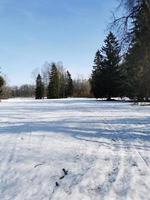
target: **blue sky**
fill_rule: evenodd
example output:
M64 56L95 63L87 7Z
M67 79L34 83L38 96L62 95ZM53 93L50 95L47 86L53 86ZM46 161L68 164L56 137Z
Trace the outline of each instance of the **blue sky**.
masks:
M117 0L0 0L0 63L1 71L7 75L10 85L18 85L26 83L32 83L31 73L34 69L43 65L45 61L51 62L54 61L62 61L65 67L72 73L73 77L77 76L79 74L83 74L86 78L91 73L94 56L96 51L101 45L107 33L107 26L110 21L112 16L111 12L117 7Z

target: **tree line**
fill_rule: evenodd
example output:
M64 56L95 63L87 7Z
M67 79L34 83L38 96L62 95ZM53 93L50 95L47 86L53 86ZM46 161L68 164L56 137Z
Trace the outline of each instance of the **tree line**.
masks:
M92 92L96 98L107 98L107 100L111 100L112 97L128 97L136 101L149 101L150 97L150 1L144 0L122 0L122 4L127 9L126 16L122 16L120 19L115 19L114 23L115 27L119 27L118 32L121 27L122 37L119 42L116 37L111 31L104 42L104 46L96 52L93 69L90 82L91 82ZM127 51L121 50L121 46L122 42L127 47Z
M45 62L45 63L41 69L41 70L37 69L37 68L32 72L32 76L34 80L35 84L24 84L20 86L8 86L4 76L0 76L0 98L4 99L13 98L19 98L23 97L27 98L29 97L38 99L45 98L56 98L77 97L91 97L91 87L88 79L85 79L81 76L76 77L78 78L72 79L70 72L64 68L61 62L55 63L51 63ZM59 88L56 91L55 88Z
M21 97L26 97L26 98L30 97L34 97L35 95L35 86L30 84L24 84L20 86L7 86L6 84L6 80L5 83L1 88L1 98L4 99L12 98Z
M46 62L43 67L40 74L39 72L36 77L36 81L35 98L37 99L41 99L45 97L48 99L66 98L69 97L91 97L91 88L90 83L88 79L84 79L82 76L75 79L72 79L71 73L69 71L64 68L61 62L57 63L51 63Z

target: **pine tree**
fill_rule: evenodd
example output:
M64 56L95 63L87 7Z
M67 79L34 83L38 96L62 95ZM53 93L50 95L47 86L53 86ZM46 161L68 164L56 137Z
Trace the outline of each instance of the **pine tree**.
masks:
M93 95L97 98L107 98L107 100L111 100L112 97L115 97L120 96L121 73L119 62L120 62L120 47L118 42L116 38L113 34L114 33L110 32L107 37L105 41L104 40L105 44L102 48L101 51L97 51L96 56L94 61L95 65L93 68L91 83Z
M102 80L100 74L101 76L102 64L102 60L103 58L100 51L98 50L96 53L94 61L94 64L92 74L90 81L91 85L91 91L97 99L98 98L103 97L103 91L101 87L101 82Z
M144 100L148 100L150 96L150 10L146 1L141 0L137 5L139 9L135 9L134 7L132 8L136 11L132 17L133 25L133 27L131 31L132 33L132 40L126 56L125 63L126 68L127 72L128 90L128 96L137 100L143 101Z
M73 83L71 75L69 71L67 71L66 76L66 81L65 92L66 90L65 95L67 97L71 97L73 94Z
M50 75L49 79L50 78L48 87L47 98L50 99L54 99L59 98L59 77L57 68L55 63L53 63L51 69Z
M4 78L0 75L0 98L1 100L1 95L3 91L3 89L2 89L5 83L5 82Z
M42 81L41 75L39 73L36 80L36 84L35 97L37 99L42 99L44 96L44 85Z
M57 66L58 74L59 78L58 87L59 94L59 98L65 98L66 97L65 94L65 90L66 80L65 82L66 73L63 67L64 66Z
M126 11L124 15L118 19L115 19L114 23L115 27L119 27L122 37L122 41L127 49L123 65L126 78L125 89L127 96L133 99L141 101L145 100L149 100L150 96L150 0L121 0L121 4Z

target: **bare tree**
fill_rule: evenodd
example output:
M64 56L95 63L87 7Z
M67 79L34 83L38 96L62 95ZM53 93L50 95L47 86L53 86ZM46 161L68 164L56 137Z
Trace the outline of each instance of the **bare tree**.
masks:
M81 76L77 77L79 78L73 80L73 89L74 87L73 92L73 97L91 97L91 88L89 80L85 79Z
M37 67L31 72L31 76L34 82L35 82L37 77L40 72L39 68Z
M50 63L46 61L41 69L42 78L45 88L48 86L49 82L49 77L51 69L51 64Z

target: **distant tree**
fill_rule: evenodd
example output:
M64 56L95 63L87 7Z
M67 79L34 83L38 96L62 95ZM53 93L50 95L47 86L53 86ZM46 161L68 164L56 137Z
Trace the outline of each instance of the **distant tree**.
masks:
M42 81L41 75L39 73L36 80L36 84L35 97L37 99L42 99L44 96L44 85Z
M19 91L19 87L18 86L15 86L11 87L11 97L15 98L16 97L20 97L19 93L20 95ZM35 90L34 93L35 95Z
M101 75L102 65L103 55L102 57L101 53L99 49L96 53L94 61L94 64L92 74L90 81L91 85L91 90L93 94L96 98L102 97L103 95L103 91L101 87L101 80L102 82Z
M66 89L66 71L63 66L61 62L59 62L57 63L58 77L59 77L58 80L59 78L58 84L59 98L66 98L65 89L66 91L65 87Z
M120 96L121 75L120 65L119 64L121 59L120 58L120 47L118 42L116 38L112 32L110 32L107 37L105 41L104 40L105 44L102 48L101 51L97 51L96 56L94 61L95 65L93 68L91 79L92 92L96 98L107 98L107 100L111 100L112 97L116 97Z
M89 81L90 80L85 79L82 77L78 77L77 79L73 80L73 97L91 97L91 87Z
M45 62L41 69L41 74L44 85L44 90L45 88L44 92L44 96L47 96L47 90L49 83L49 79L51 68L51 64L49 62Z
M41 69L42 79L45 86L45 88L47 88L49 83L49 77L51 69L51 64L50 63L46 61L42 67Z
M49 83L47 93L47 98L50 99L54 99L59 98L59 76L57 68L55 63L53 63L51 67L50 75L49 79Z
M34 97L35 93L35 86L28 84L24 84L22 85L18 88L18 92L20 97Z
M65 94L66 97L71 97L73 94L73 81L71 75L69 71L67 71L66 76L66 84L65 88L66 92L65 91L66 96Z
M3 85L4 87L5 82L4 78L0 75L0 98L1 100L1 96L3 89Z
M1 95L3 99L7 99L12 97L12 92L11 87L10 87L6 85L4 85L3 88L2 95Z

